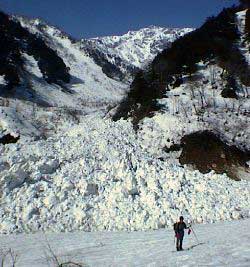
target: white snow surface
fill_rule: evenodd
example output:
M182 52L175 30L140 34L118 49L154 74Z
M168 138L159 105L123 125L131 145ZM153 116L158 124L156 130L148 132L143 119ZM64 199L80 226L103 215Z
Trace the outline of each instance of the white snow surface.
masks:
M0 248L5 251L10 247L18 256L16 267L43 267L54 266L51 254L48 249L48 243L57 257L60 263L71 261L77 263L84 264L83 266L95 267L118 266L124 267L133 266L172 267L195 267L200 266L223 267L249 267L250 257L250 249L249 244L250 234L249 229L250 219L238 221L203 225L192 225L199 242L198 243L193 234L184 236L184 249L188 249L181 252L175 252L173 234L173 230L164 230L128 233L124 232L119 232L113 233L107 232L85 233L87 232L63 233L48 233L44 234L40 233L28 235L22 234L18 235L0 236ZM8 256L5 263L5 267L10 267L10 259Z
M236 13L236 22L240 36L239 48L241 51L246 60L247 63L250 64L250 55L249 50L250 46L248 42L246 42L246 15L247 9Z
M143 138L151 133L141 135L135 133L130 122L126 121L113 122L88 115L83 123L69 129L45 140L1 146L0 179L1 192L0 211L0 233L7 233L32 232L40 230L65 231L82 230L86 231L119 230L146 230L172 226L179 214L183 214L196 222L202 223L236 219L250 216L250 182L244 180L237 182L230 179L225 175L218 175L213 172L204 175L188 168L179 166L178 162L167 159L163 161L156 157L162 155L159 151L159 137ZM177 133L162 131L162 138L173 138ZM174 127L179 129L176 123Z
M125 62L130 65L140 68L144 68L149 62L153 60L155 56L170 45L174 41L178 38L187 33L194 30L193 28L167 28L155 26L150 26L150 27L141 29L136 31L130 31L124 35L118 36L112 36L100 37L89 39L99 49L112 57L111 55L118 56Z
M0 87L2 85L6 85L5 75L4 77L4 75L0 75Z

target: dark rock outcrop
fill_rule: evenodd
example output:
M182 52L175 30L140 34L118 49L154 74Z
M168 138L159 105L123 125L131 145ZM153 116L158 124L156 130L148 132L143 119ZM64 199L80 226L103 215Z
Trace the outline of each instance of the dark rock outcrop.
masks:
M212 132L208 131L203 131L190 134L183 137L181 141L182 151L179 160L181 164L192 165L196 169L203 173L207 173L213 170L217 173L221 174L225 173L231 178L235 180L240 180L239 169L243 170L250 175L249 165L247 167L247 163L250 159L250 151L245 151L241 150L235 146L231 146L222 141L219 137Z
M11 134L7 134L5 135L0 138L0 144L6 145L7 144L13 143L17 143L20 138L20 136L14 137L16 136L12 136Z

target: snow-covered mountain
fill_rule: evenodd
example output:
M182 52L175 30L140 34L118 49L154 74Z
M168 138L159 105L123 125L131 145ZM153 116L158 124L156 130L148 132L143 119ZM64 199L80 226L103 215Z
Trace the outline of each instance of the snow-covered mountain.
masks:
M10 17L1 12L3 38L1 39L3 43L8 39L10 49L17 39L16 54L11 49L8 51L2 50L2 56L8 60L2 67L1 76L2 116L2 130L31 135L39 135L43 132L47 132L63 125L62 120L75 121L76 117L96 111L102 114L117 104L124 96L129 86L128 82L138 70L135 64L131 64L124 57L125 50L117 47L111 51L111 41L109 41L109 52L105 47L97 46L101 39L76 41L55 27L49 25L39 19L32 20L22 17ZM150 60L161 49L179 35L188 30L168 30L161 28L155 28L150 30L147 29L131 33L120 38L123 44L134 42L136 36L141 38L140 43L147 43L147 46L136 47L136 53L131 50L126 52L127 57L132 58L143 54L143 61ZM67 81L59 80L67 75ZM50 124L45 123L50 117ZM150 48L153 51L144 52ZM12 54L19 55L13 58ZM116 37L110 37L115 41Z
M181 29L175 28L166 28L154 26L149 26L151 27L141 29L137 31L129 31L128 33L121 36L112 36L93 38L87 41L87 43L97 50L104 54L107 60L120 68L121 72L125 74L127 78L131 78L131 74L135 73L138 69L142 69L154 59L154 57L164 49L170 46L171 43L181 36L195 29L190 28L185 28ZM86 40L82 40L82 43L85 44Z
M249 167L246 163L250 160L250 119L249 115L250 105L249 95L250 85L249 47L250 17L250 11L239 6L225 9L216 17L209 18L202 27L178 39L168 48L162 51L144 71L138 73L132 84L127 97L122 101L113 118L117 120L121 118L131 119L134 125L142 131L146 128L146 134L151 129L150 138L156 138L159 142L157 147L166 151L166 157L173 152L179 152L179 163L188 164L195 167L204 173L214 170L219 173L225 172L236 180L250 175ZM169 137L171 131L177 132L173 136ZM230 156L226 153L231 149ZM242 149L241 153L237 148ZM221 161L221 157L225 159Z
M39 20L30 20L19 17L11 17L1 12L1 41L6 49L0 49L1 56L4 60L1 69L1 132L5 131L23 135L39 135L43 132L55 129L64 123L64 120L73 121L77 120L77 115L82 115L97 111L98 112L106 112L107 107L117 104L123 96L127 89L128 85L110 78L103 72L102 67L96 64L93 59L80 48L80 44L75 42L59 30L54 27L49 26Z
M145 230L171 227L181 213L196 223L205 223L223 220L235 220L250 217L250 143L249 53L250 11L239 6L223 10L218 16L208 19L202 27L179 38L156 56L149 65L146 58L139 59L140 51L146 53L150 60L152 38L147 37L144 44L131 48L129 57L126 45L110 45L106 42L109 52L105 52L104 45L92 53L88 45L99 41L95 40L76 42L57 29L35 20L31 21L21 18L14 18L22 24L15 24L24 36L24 47L18 35L13 31L17 54L7 50L9 58L15 60L16 66L11 60L4 63L9 68L1 68L1 89L11 89L3 99L0 116L4 139L0 138L0 188L0 233L32 232L42 230L65 231L82 230L86 231L109 230ZM122 53L117 55L124 64L131 59L130 66L139 67L147 65L146 69L138 72L130 87L115 76L127 72L113 61L116 47ZM144 34L133 33L127 43L131 45L137 37L144 43ZM28 48L39 42L43 48L41 55ZM26 132L32 134L30 129L38 135L42 133L44 138L32 141ZM12 69L19 79L12 80L3 73ZM6 135L7 131L17 133L18 129L20 137ZM45 60L48 53L56 62L52 60Z

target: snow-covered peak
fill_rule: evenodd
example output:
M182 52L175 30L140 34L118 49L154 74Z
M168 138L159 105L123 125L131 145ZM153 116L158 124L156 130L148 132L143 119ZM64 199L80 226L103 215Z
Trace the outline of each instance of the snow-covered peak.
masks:
M112 36L100 37L89 39L96 47L110 55L115 55L120 57L123 61L128 63L138 68L142 68L156 56L160 52L167 47L175 40L179 37L195 29L190 28L167 28L156 26L151 26L135 31L130 31L124 35L118 36Z
M37 34L41 33L45 35L50 35L60 37L66 39L71 39L73 42L73 38L71 37L66 33L62 31L57 27L49 24L39 18L30 19L26 17L22 16L13 16L12 18L17 21L20 22L23 27L28 29L31 33Z
M126 34L118 36L119 35L99 37L87 39L83 39L79 42L82 50L88 53L92 58L96 57L92 54L98 53L98 58L101 53L102 60L105 60L119 68L121 72L129 77L133 76L133 74L138 68L141 69L151 61L153 60L155 56L170 45L174 41L181 36L195 29L192 28L168 28L152 25L148 27L137 30L129 30ZM67 34L57 28L46 23L40 19L28 19L24 17L18 17L17 19L24 25L29 28L30 32L36 33L40 30L47 34L70 40L77 43L79 43L75 40ZM100 64L99 58L95 61Z

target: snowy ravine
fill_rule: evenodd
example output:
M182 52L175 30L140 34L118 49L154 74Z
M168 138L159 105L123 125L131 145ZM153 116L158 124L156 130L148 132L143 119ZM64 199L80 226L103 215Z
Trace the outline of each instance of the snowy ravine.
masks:
M20 235L1 236L0 241L0 249L6 251L9 247L18 255L16 267L43 267L54 266L51 253L48 249L48 243L57 257L60 263L71 261L91 267L122 266L179 267L195 267L199 266L228 267L249 267L250 259L250 250L249 243L250 235L249 228L250 220L240 220L242 221L227 222L203 225L194 225L193 228L198 238L199 246L193 234L185 236L184 243L184 249L189 248L192 249L180 252L175 252L174 239L172 230L163 230L156 231L127 233L123 232L112 233L108 232L88 233L83 232L69 233L50 233L44 234L40 233L29 235L22 234ZM10 267L9 256L6 260L6 267Z
M23 142L0 147L1 156L0 167L1 204L0 215L0 233L7 233L32 232L40 230L65 231L82 230L86 231L119 230L146 230L172 226L177 217L182 214L199 223L237 219L250 216L250 182L244 180L237 182L230 179L225 175L218 175L213 172L204 175L199 172L180 166L176 160L160 160L156 155L160 156L158 149L159 137L148 139L143 137L150 134L150 129L141 136L135 133L131 123L127 121L114 122L90 116L84 122L66 131L47 139L29 143ZM176 127L177 119L173 127L167 130L164 137L179 134L171 131L180 129Z
M80 49L80 45L74 42L66 35L54 27L47 25L39 20L29 20L21 18L11 18L19 21L23 27L33 34L41 37L51 49L55 50L70 70L71 82L60 86L56 84L50 84L45 81L37 62L34 57L22 52L24 64L26 83L18 87L9 98L0 96L0 136L9 132L16 135L19 134L32 137L39 136L48 131L54 133L57 129L65 126L65 122L70 123L74 123L84 117L85 114L101 113L105 113L109 106L117 105L127 91L128 85L110 78L104 74L101 67L95 63L93 59ZM4 77L0 76L0 89L5 82Z
M203 174L191 166L181 166L179 159L183 148L171 150L175 145L180 146L182 138L192 133L210 131L226 144L250 151L250 107L249 88L236 79L236 98L224 98L223 89L227 87L227 82L223 77L224 70L214 62L198 61L195 76L183 75L181 83L165 93L158 101L162 109L143 118L135 131L130 119L115 122L110 119L129 89L129 85L106 75L101 67L83 48L84 42L75 42L58 30L38 20L31 21L18 17L23 27L42 37L50 48L54 49L70 69L72 81L64 86L46 83L35 58L23 52L25 74L36 96L34 104L29 97L29 89L25 84L16 91L22 95L27 94L27 100L0 98L0 137L9 133L20 138L16 144L0 144L0 253L10 248L20 256L17 266L46 266L46 236L54 251L59 257L85 263L90 266L231 266L250 266L249 238L250 200L250 160L244 168L233 161L238 181L232 180L225 174L217 174L213 171ZM152 27L118 37L105 37L90 40L112 61L117 54L125 64L133 64L135 68L145 66L166 44L192 29L174 30ZM201 245L196 246L197 242L193 235L186 237L184 247L193 249L179 253L174 253L173 232L171 228L180 215L193 222ZM245 12L238 12L236 20L241 38L237 44L245 57L249 58L244 41ZM5 77L0 75L0 87L6 85ZM224 153L218 153L221 158L226 157ZM44 100L49 106L41 106Z
M137 66L141 67L154 58L155 55L180 36L192 30L187 28L183 29L170 29L158 27L145 28L138 31L130 32L122 36L97 38L78 41L74 40L57 28L49 25L39 19L29 19L22 17L11 17L12 20L20 22L22 27L43 39L48 46L56 52L70 70L71 82L61 86L54 84L48 84L44 79L37 62L34 57L22 52L22 57L25 63L24 66L26 83L16 89L15 94L7 98L0 96L0 136L10 132L13 135L22 135L36 137L43 135L47 136L68 125L83 120L86 114L105 114L108 110L117 105L122 100L129 88L129 82L134 74L130 73L131 70L138 71ZM103 65L107 65L108 61L113 67L107 68L111 75L118 68L126 76L128 76L128 81L110 78L103 69ZM100 57L97 61L88 51L89 46ZM0 76L0 88L6 84L4 76Z

